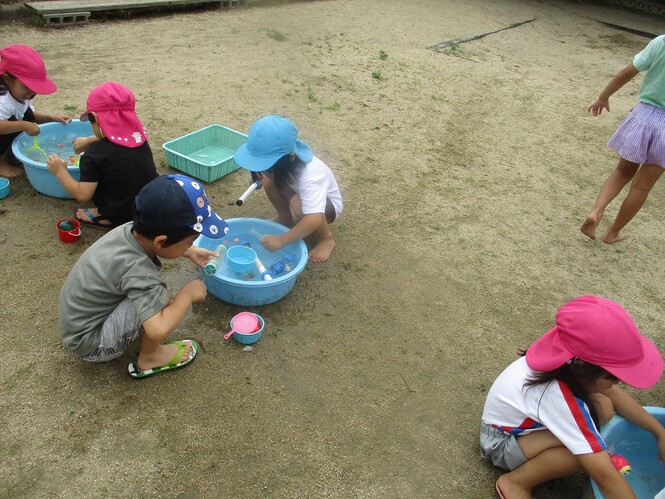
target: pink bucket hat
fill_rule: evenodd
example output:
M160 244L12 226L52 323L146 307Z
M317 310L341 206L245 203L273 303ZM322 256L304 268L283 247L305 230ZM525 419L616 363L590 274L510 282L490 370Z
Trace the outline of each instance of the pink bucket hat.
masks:
M526 355L527 363L531 369L542 372L551 371L560 367L575 357L601 367L628 385L642 389L651 387L657 383L663 373L663 358L655 345L640 333L629 315L622 306L608 299L596 296L583 296L570 301L558 309L556 316L556 325L528 348Z
M0 74L7 72L19 79L28 89L37 94L50 94L55 92L57 88L55 84L48 78L45 66L42 58L35 50L28 46L16 44L8 46L0 50Z
M147 141L147 135L144 128L135 111L136 98L129 88L119 83L113 82L105 82L92 89L88 97L86 107L86 112L80 116L81 121L89 121L88 113L93 112L97 114L99 125L105 137L112 142L125 147L132 148L139 147Z

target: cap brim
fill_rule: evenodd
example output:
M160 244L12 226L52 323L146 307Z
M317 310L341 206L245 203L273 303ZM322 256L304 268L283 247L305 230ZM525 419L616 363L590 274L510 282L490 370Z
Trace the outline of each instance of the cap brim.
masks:
M211 216L212 217L208 217L213 220L212 222L208 221L205 225L202 226L200 233L209 238L214 239L219 239L223 237L227 234L230 229L229 225L218 215L212 209Z
M236 151L234 157L235 162L241 167L250 171L257 172L262 172L271 168L277 161L284 156L281 154L272 156L260 157L250 154L248 150L247 144L242 144Z
M635 388L642 389L650 388L656 384L662 376L663 370L663 359L658 349L650 340L643 336L641 336L642 347L644 356L640 362L632 366L616 368L614 367L601 366L606 370L618 378L626 384Z
M40 95L47 95L56 92L57 88L55 84L50 80L47 79L43 81L36 81L25 78L18 78L27 88Z
M559 331L556 326L547 332L529 347L526 353L526 360L528 365L532 370L542 372L551 371L560 367L575 356L565 347L559 336Z

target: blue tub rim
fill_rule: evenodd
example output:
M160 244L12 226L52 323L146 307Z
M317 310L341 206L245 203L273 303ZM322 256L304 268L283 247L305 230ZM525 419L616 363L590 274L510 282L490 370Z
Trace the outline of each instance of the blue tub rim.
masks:
M302 253L300 260L294 268L289 272L279 276L275 277L271 280L255 280L249 281L226 276L223 279L216 276L209 276L204 274L204 279L214 279L223 282L227 282L239 287L251 288L258 287L264 289L280 285L298 276L308 263L308 249L303 239L290 244L299 246ZM259 223L263 225L269 225L281 233L288 232L288 228L282 225L272 221L258 218L236 217L238 218L225 219L231 228L235 222L248 222ZM199 243L204 236L200 236L194 241L193 245L199 247ZM214 241L219 241L224 238L221 238Z

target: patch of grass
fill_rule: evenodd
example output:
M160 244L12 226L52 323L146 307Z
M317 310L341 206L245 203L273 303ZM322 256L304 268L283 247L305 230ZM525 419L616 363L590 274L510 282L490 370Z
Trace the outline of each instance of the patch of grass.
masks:
M64 106L64 110L67 112L72 112L76 111L77 107L76 105L70 104L65 104Z
M386 51L382 50L380 50L379 53L379 58L382 60L386 60L388 57L388 53Z
M339 103L335 101L331 104L325 107L325 109L334 111L338 111L341 107L340 103Z
M375 71L371 73L372 78L376 79L380 81L385 80L385 76L382 75L381 72L377 71Z
M316 95L313 89L312 89L310 85L308 88L308 100L310 100L312 102L319 102L319 100Z

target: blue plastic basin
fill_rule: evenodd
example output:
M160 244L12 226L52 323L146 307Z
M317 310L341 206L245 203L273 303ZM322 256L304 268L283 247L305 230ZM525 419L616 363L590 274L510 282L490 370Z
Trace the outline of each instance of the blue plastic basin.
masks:
M651 433L641 429L620 416L616 415L601 429L601 435L607 444L609 452L613 454L620 454L630 462L632 472L625 477L638 499L647 498L651 499L665 487L665 471L663 462L658 459L658 450L655 439ZM661 424L665 424L665 408L655 407L645 407L645 410L655 417ZM591 479L591 486L595 498L604 498L595 482Z
M220 300L236 305L247 306L257 306L273 303L283 298L293 289L298 275L305 268L308 258L308 249L302 240L288 245L276 252L271 253L262 246L259 241L263 235L273 235L287 232L288 228L271 221L252 218L237 218L226 220L230 227L230 231L221 241L227 247L246 244L254 250L263 265L269 270L282 261L288 262L288 270L271 276L273 280L265 280L257 268L244 273L235 272L222 262L214 275L208 276L201 269L202 277L209 292ZM220 243L219 239L211 239L201 235L193 245L214 251Z
M68 199L73 199L52 173L48 171L46 164L32 160L25 155L27 149L34 145L34 138L23 132L14 139L12 146L12 153L23 163L29 182L39 192L54 197ZM40 133L38 137L38 145L48 154L56 154L69 163L69 158L74 155L72 141L79 137L85 137L93 135L92 129L89 123L78 120L72 120L69 124L65 125L61 123L48 123L40 125ZM78 181L80 174L80 167L68 166L68 170L74 179Z

